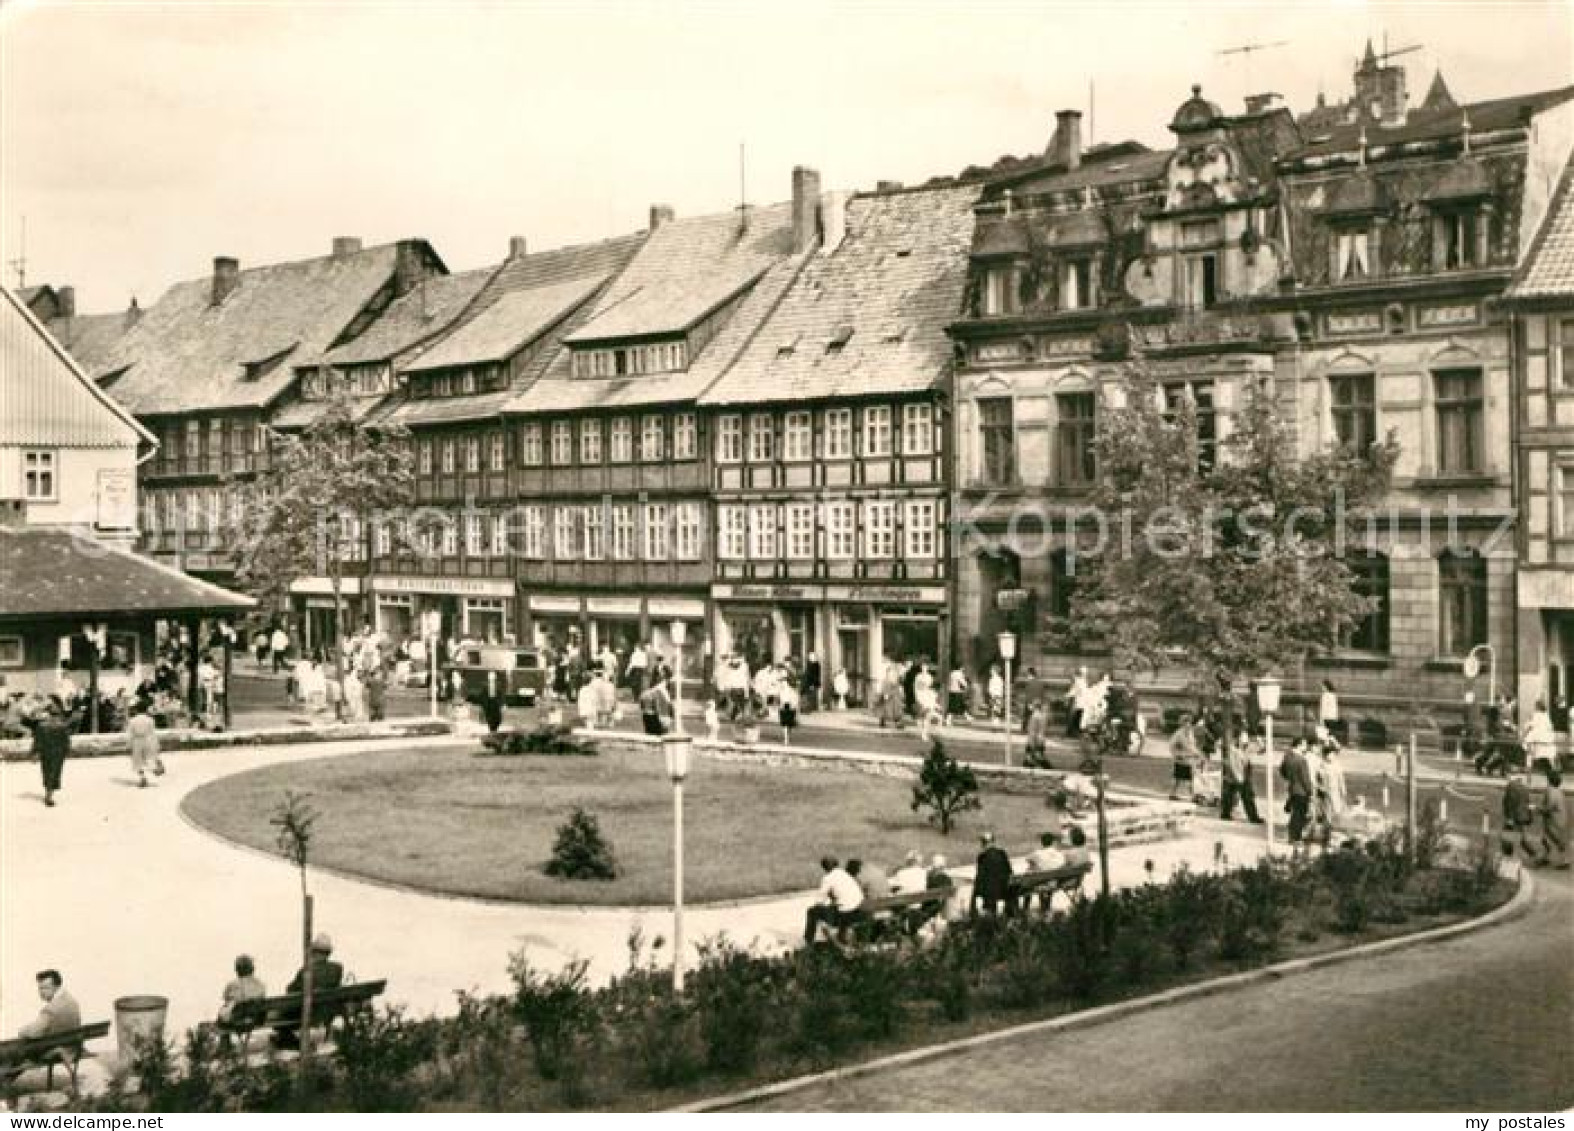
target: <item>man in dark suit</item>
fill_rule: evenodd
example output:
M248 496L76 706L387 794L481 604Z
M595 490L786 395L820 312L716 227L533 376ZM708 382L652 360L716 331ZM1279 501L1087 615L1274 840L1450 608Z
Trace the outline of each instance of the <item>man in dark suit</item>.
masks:
M51 807L55 805L54 794L62 788L63 765L68 755L71 742L70 737L75 721L66 711L60 699L52 695L45 715L33 726L33 749L39 760L44 791L44 805Z
M1012 872L1010 859L1003 849L994 843L994 834L987 832L980 837L982 848L977 858L972 903L975 914L981 905L988 914L995 915L999 913L1000 904L1005 903L1008 914L1012 909L1010 891Z
M313 993L339 988L344 982L344 967L331 959L333 945L330 937L325 933L318 933L313 939L311 946L311 965ZM277 1048L299 1048L298 1029L292 1026L275 1029L273 1041ZM305 969L303 966L290 981L284 991L288 994L299 994L304 992ZM321 1020L314 1006L313 1015Z
M1290 748L1279 767L1280 776L1285 780L1288 790L1287 811L1289 815L1289 838L1292 843L1301 843L1309 818L1311 801L1313 790L1309 766L1303 752L1304 740L1297 740Z

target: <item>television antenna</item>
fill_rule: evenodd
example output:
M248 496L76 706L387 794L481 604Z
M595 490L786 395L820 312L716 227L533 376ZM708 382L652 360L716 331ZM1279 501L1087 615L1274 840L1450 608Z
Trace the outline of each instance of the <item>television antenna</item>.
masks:
M17 290L26 289L26 219L25 214L21 219L21 231L18 257L8 261L8 265L17 273Z
M1287 45L1290 41L1280 40L1244 44L1220 50L1216 52L1219 56L1224 57L1240 55L1244 66L1244 76L1248 95L1254 92L1251 86L1251 58L1255 53L1276 48Z

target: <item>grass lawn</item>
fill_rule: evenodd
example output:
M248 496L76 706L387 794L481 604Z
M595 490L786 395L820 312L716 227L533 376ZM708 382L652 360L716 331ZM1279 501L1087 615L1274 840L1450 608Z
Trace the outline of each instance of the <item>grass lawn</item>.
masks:
M307 794L318 813L312 860L335 870L441 892L539 903L661 905L671 896L672 791L659 757L607 752L593 757L482 757L468 752L417 748L286 763L237 774L198 788L182 804L193 821L230 840L273 851L276 836L268 820L288 789ZM695 903L801 891L818 883L818 857L826 852L896 866L908 848L945 853L953 864L972 861L978 832L989 827L1013 855L1036 845L1046 811L1042 796L984 792L982 811L965 815L947 838L909 809L911 783L853 772L718 762L696 755L685 788L686 896ZM622 874L610 882L557 880L542 873L558 828L577 804L595 815L613 846Z

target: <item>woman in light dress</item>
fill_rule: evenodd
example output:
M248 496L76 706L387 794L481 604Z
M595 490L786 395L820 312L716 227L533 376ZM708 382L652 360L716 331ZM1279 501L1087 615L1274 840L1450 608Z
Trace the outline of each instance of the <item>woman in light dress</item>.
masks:
M151 712L151 704L144 698L139 698L134 705L127 723L129 750L133 771L138 775L138 788L145 788L148 783L146 775L150 772L161 776L165 771L160 755L156 724Z

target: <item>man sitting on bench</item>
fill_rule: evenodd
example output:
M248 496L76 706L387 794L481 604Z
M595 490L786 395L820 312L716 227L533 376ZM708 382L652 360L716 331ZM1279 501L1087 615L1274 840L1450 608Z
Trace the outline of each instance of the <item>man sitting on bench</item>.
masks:
M38 994L44 1004L36 1019L20 1029L18 1034L21 1039L37 1039L82 1028L80 1008L72 995L64 989L62 975L55 969L45 969L36 975Z
M822 857L821 866L824 873L818 890L819 900L806 910L804 937L806 945L816 942L819 927L822 923L839 933L858 919L865 894L855 878L840 866L835 856Z
M311 961L313 992L339 988L344 983L344 970L341 964L331 960L333 945L330 937L325 933L318 933L311 943ZM299 1036L297 1027L285 1026L275 1029L273 1041L277 1048L299 1048ZM305 967L303 967L288 984L285 993L290 994L299 994L304 992Z

